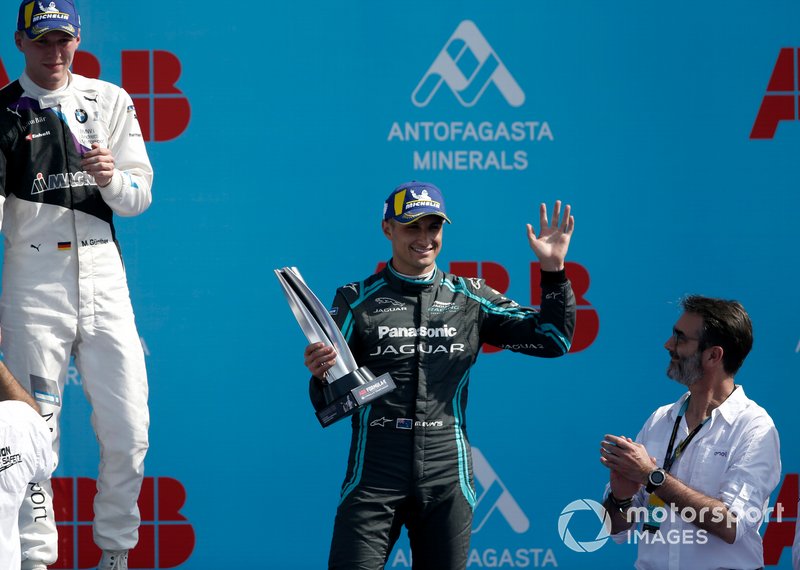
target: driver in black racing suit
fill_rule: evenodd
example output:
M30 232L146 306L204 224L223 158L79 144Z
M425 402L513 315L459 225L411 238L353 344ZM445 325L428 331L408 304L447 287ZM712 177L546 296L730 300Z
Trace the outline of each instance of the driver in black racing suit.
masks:
M397 387L394 391L364 407L353 416L353 431L347 470L336 518L328 568L382 570L404 524L408 529L414 569L445 570L466 568L475 498L470 447L466 432L466 410L469 374L483 343L539 357L557 357L568 353L575 325L575 298L564 272L564 260L574 225L568 205L560 222L560 202L556 202L550 226L543 203L540 212L542 230L537 238L528 225L529 241L542 266L542 310L522 307L486 285L482 279L467 279L439 271L434 262L441 246L443 221L448 221L440 191L431 184L414 182L397 187L386 201L383 230L392 243L393 256L386 268L364 280L338 289L330 312L348 343L359 366L367 366L376 376L389 371ZM320 387L335 357L334 349L317 342L306 347L305 364L312 373L311 396L316 408L322 406Z

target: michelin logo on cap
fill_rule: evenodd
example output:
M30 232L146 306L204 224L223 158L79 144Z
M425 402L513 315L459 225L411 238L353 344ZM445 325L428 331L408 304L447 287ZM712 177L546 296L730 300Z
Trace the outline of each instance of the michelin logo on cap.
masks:
M384 205L384 220L393 219L400 223L410 223L419 218L426 215L437 215L443 218L449 223L450 221L446 214L444 201L440 190L432 184L419 182L413 182L396 187L387 199Z
M43 35L51 31L62 31L76 37L78 36L80 27L80 18L72 0L53 0L49 2L35 1L25 1L20 5L17 31L24 31L30 39L37 40Z

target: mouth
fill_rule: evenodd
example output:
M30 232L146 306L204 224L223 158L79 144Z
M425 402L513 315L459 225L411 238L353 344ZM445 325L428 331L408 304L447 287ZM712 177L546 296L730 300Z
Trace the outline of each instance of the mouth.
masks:
M420 255L425 255L433 251L434 247L430 246L424 248L413 246L411 246L411 250Z

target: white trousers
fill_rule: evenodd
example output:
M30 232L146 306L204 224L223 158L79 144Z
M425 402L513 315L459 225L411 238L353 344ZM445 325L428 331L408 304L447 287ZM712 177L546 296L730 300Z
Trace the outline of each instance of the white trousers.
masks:
M0 329L4 359L12 374L33 394L52 433L54 450L57 457L60 445L59 419L62 408L62 397L71 354L81 375L83 390L92 408L91 422L101 450L97 483L98 491L94 503L94 541L102 550L129 550L137 544L140 519L137 503L144 473L144 459L148 446L149 414L147 404L148 390L143 350L135 325L126 287L123 296L119 290L105 304L102 299L95 299L94 311L88 316L58 314L49 307L30 306L30 292L22 310L19 296L5 292L0 306ZM53 509L51 484L47 481L39 486L30 485L19 516L23 569L43 565L52 565L57 559L57 535Z

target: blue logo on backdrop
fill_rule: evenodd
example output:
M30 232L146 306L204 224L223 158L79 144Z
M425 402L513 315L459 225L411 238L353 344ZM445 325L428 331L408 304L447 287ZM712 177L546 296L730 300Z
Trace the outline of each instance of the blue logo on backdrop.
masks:
M478 448L472 446L473 472L477 487L477 501L472 528L473 538L467 561L467 568L524 568L559 567L553 548L542 546L521 545L513 538L504 544L497 545L497 536L479 537L478 533L490 519L496 522L501 516L516 534L526 534L530 529L529 519L486 458ZM397 548L386 568L411 568L411 554L408 549Z
M387 141L409 143L413 146L412 157L413 169L419 171L516 171L527 170L529 166L529 151L535 143L555 140L548 121L523 119L498 121L489 119L447 120L394 121L391 125ZM474 22L467 20L460 23L412 92L411 101L417 107L439 108L446 105L447 97L438 96L436 106L427 107L444 85L448 86L461 107L471 108L479 102L491 84L511 107L521 107L525 101L525 93ZM507 115L505 108L498 111Z
M438 91L443 83L447 85L462 105L471 108L480 98L490 84L494 84L509 104L514 107L520 107L525 101L525 94L478 28L471 20L461 22L413 92L412 101L417 107L425 107Z
M515 532L520 534L526 532L530 525L529 520L516 501L490 464L479 450L473 446L472 451L474 477L483 489L478 498L473 523L473 533L477 533L496 510L504 517L506 521Z

